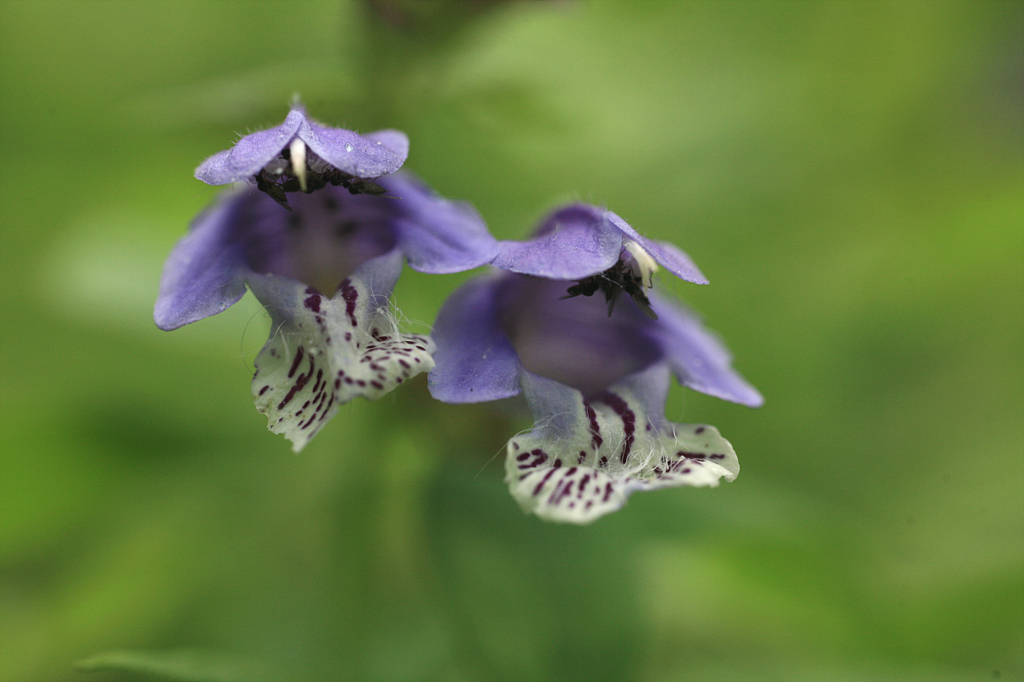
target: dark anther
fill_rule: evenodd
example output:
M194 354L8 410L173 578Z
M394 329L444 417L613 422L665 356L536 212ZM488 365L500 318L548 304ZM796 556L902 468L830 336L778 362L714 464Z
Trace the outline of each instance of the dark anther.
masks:
M263 192L269 196L288 211L292 210L287 201L287 197L282 187L272 182L269 182L263 179L263 171L259 172L261 173L254 176L258 190Z
M374 196L379 196L385 194L387 190L379 185L369 180L355 178L346 186L351 194L366 194Z
M377 196L382 195L386 193L386 189L375 183L370 180L355 177L342 171L335 169L317 175L319 180L325 183L329 182L333 186L341 186L345 188L353 195L360 194L367 194Z
M640 309L646 316L652 319L657 319L656 313L651 309L649 300L643 290L643 281L630 266L620 260L607 270L599 274L579 280L567 289L567 295L561 298L569 298L581 295L590 297L599 290L603 292L608 306L608 317L612 314L616 301L622 292L628 293Z
M278 175L273 175L262 169L254 177L258 190L265 193L289 211L292 210L288 203L286 193L303 191L308 194L328 186L342 186L352 194L365 194L376 196L387 194L387 190L371 180L356 177L332 167L320 172L312 170L307 163L305 191L294 173L294 169L289 165L286 170ZM291 161L290 149L286 148L281 153L281 158ZM336 205L327 207L332 210Z

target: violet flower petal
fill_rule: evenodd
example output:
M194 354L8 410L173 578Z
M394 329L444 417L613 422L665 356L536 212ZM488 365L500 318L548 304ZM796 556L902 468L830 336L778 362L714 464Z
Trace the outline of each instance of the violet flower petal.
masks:
M609 221L614 225L628 238L638 243L663 267L674 275L686 281L698 284L708 284L708 280L688 256L672 244L665 242L658 242L644 237L638 233L624 220L615 213L608 211L607 216Z
M584 204L574 204L556 211L547 218L535 237L525 242L507 241L500 242L498 254L492 264L500 269L549 279L572 280L582 279L602 272L614 265L619 258L622 245L622 233L606 219L604 211Z
M399 248L406 254L410 267L425 273L444 274L464 271L489 263L497 253L498 243L489 232L485 222L469 203L447 201L416 177L406 172L399 172L379 179L378 184L388 190L389 195L380 199L394 202L397 214L394 223L399 233Z
M402 131L391 129L383 129L378 131L362 134L362 137L377 145L383 146L393 154L400 159L399 166L403 165L408 156L410 143L407 135ZM388 171L389 174L396 171Z
M651 302L659 317L658 324L652 326L650 332L664 349L666 360L680 383L694 390L719 398L751 407L760 407L764 401L760 393L731 367L731 355L718 337L704 326L699 318L679 305L652 293Z
M250 178L279 155L295 137L301 139L313 152L338 169L356 177L370 179L396 171L402 166L408 155L408 139L402 132L386 130L362 136L351 131L323 126L309 120L300 106L291 110L281 126L243 136L231 149L221 151L204 161L195 171L195 178L212 185L222 185Z
M680 486L716 486L721 479L733 481L740 469L732 447L711 425L674 424L650 418L648 400L663 396L669 372L663 363L636 374L588 402L580 392L551 380L523 371L523 391L536 420L534 430L511 438L507 446L506 481L514 498L524 510L549 521L586 524L620 508L633 492Z
M313 152L338 169L359 178L376 178L396 171L403 165L408 155L409 142L405 134L396 130L384 130L362 135L348 130L327 127L307 120L307 125L299 128L298 137L304 141Z
M195 177L208 184L215 185L227 184L251 177L272 160L288 145L306 119L303 111L299 108L293 108L280 126L243 136L231 149L220 151L207 159L195 170Z
M241 299L245 292L246 260L246 236L236 228L236 218L246 200L244 191L218 201L198 216L191 225L190 232L177 243L165 264L153 317L159 329L172 330L223 311Z
M475 278L465 283L450 296L439 311L432 336L438 351L434 354L435 367L428 377L429 389L434 398L447 403L469 403L496 400L519 394L520 364L517 356L500 324L499 311L503 285L502 275L489 275Z
M610 317L604 295L566 297L566 282L507 273L503 276L508 283L500 317L506 334L524 368L580 390L588 396L659 360L664 353L644 330L655 322L645 316L628 296L622 296Z

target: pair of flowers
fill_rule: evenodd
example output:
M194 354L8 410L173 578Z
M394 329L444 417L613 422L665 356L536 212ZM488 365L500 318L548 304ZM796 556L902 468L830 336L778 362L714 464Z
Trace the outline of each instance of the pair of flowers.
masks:
M735 478L739 468L733 449L712 426L672 424L663 415L670 375L695 390L749 406L761 405L762 397L731 368L728 352L692 313L654 293L652 275L659 267L688 282L707 283L688 257L670 244L645 239L614 213L584 204L567 205L550 214L530 241L496 241L472 206L442 199L412 175L399 170L408 155L408 139L393 129L364 135L316 124L297 106L279 127L249 135L199 165L195 177L214 186L243 181L197 217L166 263L155 311L156 325L168 331L227 309L250 289L272 316L271 336L256 359L252 388L257 409L268 417L270 430L285 435L299 452L345 401L361 396L375 400L421 372L429 372L428 385L433 397L448 403L471 403L524 395L536 420L533 430L513 437L507 445L506 480L522 508L552 521L586 523L620 507L632 492L674 486L706 486ZM405 262L422 273L454 273L490 264L493 271L465 283L442 305L431 337L401 332L388 301Z

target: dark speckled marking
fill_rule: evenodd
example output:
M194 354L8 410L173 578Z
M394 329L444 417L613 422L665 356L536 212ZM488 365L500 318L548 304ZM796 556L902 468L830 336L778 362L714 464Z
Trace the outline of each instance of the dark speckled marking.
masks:
M339 289L346 304L346 312L353 327L357 327L357 321L355 314L356 302L358 298L358 292L352 285L350 279L347 278L341 282Z
M306 289L307 298L303 302L305 307L315 313L321 313L321 297L319 293L316 289L310 287Z
M600 433L600 428L597 420L596 413L590 404L585 399L583 402L585 412L589 420L589 429L591 433L591 446L595 451L603 444L603 439Z
M612 408L621 419L623 423L624 439L620 456L620 460L622 464L626 463L630 454L635 438L636 417L634 412L630 409L626 401L616 394L611 392L606 392L601 395L601 400L607 405Z
M308 373L300 374L291 388L282 401L278 404L277 409L280 410L292 400L297 392L301 390L308 382L312 376L314 367L314 362L312 357L309 357L310 365Z
M294 376L303 358L304 352L304 348L300 345L297 349L296 354L290 369L287 376L290 378Z
M554 473L556 469L549 469L545 475L541 480L535 487L532 494L534 496L538 495L546 482Z

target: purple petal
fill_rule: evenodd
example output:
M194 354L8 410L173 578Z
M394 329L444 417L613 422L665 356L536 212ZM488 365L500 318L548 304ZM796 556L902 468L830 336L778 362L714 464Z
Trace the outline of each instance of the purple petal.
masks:
M363 134L363 138L376 145L382 146L387 149L393 154L401 160L394 170L389 172L395 172L407 159L409 151L409 141L408 137L404 132L392 129L384 129L377 131Z
M223 311L241 299L245 292L245 278L249 271L246 265L246 237L235 228L237 215L244 210L247 192L227 192L193 221L190 232L178 242L165 264L158 297L155 305L154 318L158 328L172 330Z
M645 238L638 233L619 216L608 210L607 215L609 221L613 224L627 237L640 244L662 267L683 280L698 284L707 284L708 280L686 254L670 243L664 242L658 242Z
M341 171L360 178L376 178L396 171L403 165L407 157L409 144L405 134L394 130L384 130L362 136L349 130L326 127L310 121L306 122L298 131L298 135L314 153Z
M395 249L397 245L397 231L393 224L396 213L395 202L384 197L363 194L353 195L343 188L329 186L309 194L297 192L289 198L293 211L285 211L265 193L253 190L241 228L250 238L249 265L255 272L276 274L300 280L328 294L333 294L342 280L352 274L361 264Z
M392 201L397 209L397 216L394 222L399 234L399 248L405 252L410 266L419 271L434 274L460 272L489 263L497 253L497 242L490 234L482 218L469 204L449 201L436 194L424 183L409 173L401 172L379 179L378 184L388 190L389 196L382 200Z
M195 176L201 181L214 185L226 184L249 178L279 155L297 135L314 153L341 171L360 178L375 178L398 170L406 160L408 153L408 138L400 131L384 130L362 136L351 131L323 126L308 119L300 106L291 110L282 125L245 136L230 149L219 152L206 160L196 169Z
M518 358L501 327L499 316L503 280L500 276L486 276L475 278L465 283L451 295L442 307L436 320L433 335L437 348L434 358L436 366L428 378L429 389L434 398L447 403L468 403L490 401L514 396L520 392L519 384L520 366Z
M301 126L307 123L304 113L301 109L295 108L290 111L283 124L277 127L247 135L241 139L230 149L219 152L206 160L195 170L195 177L208 184L215 185L227 184L248 178L256 173L279 154L289 143Z
M377 399L418 373L431 370L433 345L428 337L397 333L397 324L388 307L388 297L402 266L401 253L393 252L365 263L344 281L332 298L293 279L274 275L251 275L250 287L272 316L272 335L255 360L256 372L251 386L257 409L268 417L268 428L290 439L296 452L302 449L343 404L357 397Z
M680 382L690 388L709 395L752 407L763 405L763 396L731 367L731 356L722 343L714 333L706 329L696 315L659 296L651 294L652 305L659 315L659 324L652 327L652 332L662 346L666 359Z
M553 279L570 280L582 279L605 271L619 259L622 242L622 233L605 218L604 211L584 204L576 204L561 209L549 216L534 238L525 242L500 241L498 254L492 264L496 267L514 272Z
M549 521L585 524L620 508L633 492L680 486L716 486L722 478L731 482L740 470L732 446L709 425L658 424L649 418L644 399L662 395L668 380L666 368L662 365L637 374L588 402L578 391L528 372L523 373L523 392L537 421L533 431L512 438L507 446L506 477L511 493L524 510Z
M524 367L531 371L580 390L588 396L650 365L661 358L661 348L643 330L656 323L646 317L628 296L620 296L610 317L604 295L567 297L567 283L563 280L550 280L507 273L508 293L503 309L504 328Z

